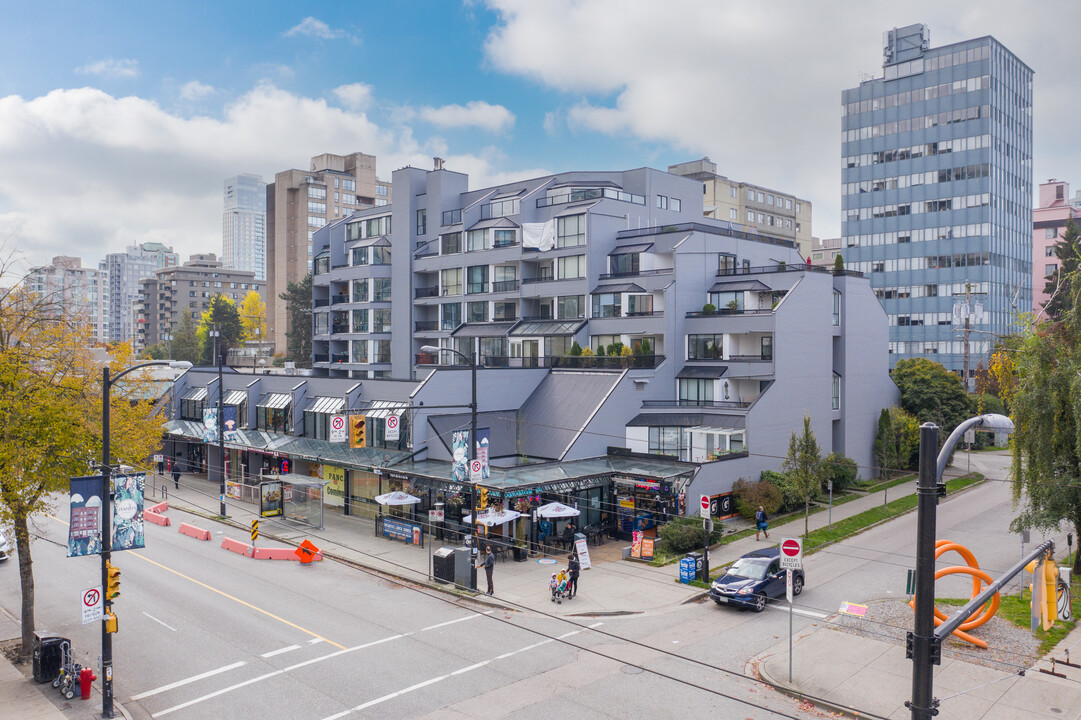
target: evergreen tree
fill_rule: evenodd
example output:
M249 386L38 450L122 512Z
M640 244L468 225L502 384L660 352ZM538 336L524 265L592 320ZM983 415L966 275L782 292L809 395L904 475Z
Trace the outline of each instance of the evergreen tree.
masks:
M805 414L803 420L803 428L801 432L792 432L788 452L782 466L784 474L787 494L803 502L805 511L805 537L808 533L809 527L808 519L810 503L817 495L821 487L823 474L821 452L816 438L812 429L809 415Z
M1075 298L1075 277L1081 263L1081 249L1079 249L1079 238L1081 230L1071 217L1067 222L1064 234L1054 244L1054 253L1058 261L1056 270L1048 276L1044 291L1050 298L1043 306L1050 320L1060 320L1065 312L1074 306Z
M193 316L186 311L181 311L181 316L174 330L171 345L172 359L190 362L194 365L199 363L201 355L201 346L198 334L198 329Z
M230 349L239 346L245 333L245 329L236 306L229 297L219 294L211 298L208 309L202 316L198 332L202 343L201 365L217 365L218 356L224 358ZM211 334L217 332L217 337Z
M310 271L302 281L289 283L285 292L280 294L279 298L287 303L286 313L289 320L289 325L286 332L289 358L300 367L309 367L312 359L312 275Z

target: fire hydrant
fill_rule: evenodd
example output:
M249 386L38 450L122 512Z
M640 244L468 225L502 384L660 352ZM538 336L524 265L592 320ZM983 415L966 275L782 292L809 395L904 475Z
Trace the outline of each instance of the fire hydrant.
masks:
M86 700L90 699L91 693L91 683L97 679L90 668L85 667L80 670L79 677L81 699Z

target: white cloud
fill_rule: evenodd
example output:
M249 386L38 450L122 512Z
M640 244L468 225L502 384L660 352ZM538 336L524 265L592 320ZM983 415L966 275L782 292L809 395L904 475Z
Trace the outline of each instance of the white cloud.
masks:
M329 40L338 39L345 39L356 45L359 41L356 37L344 30L332 28L324 22L310 16L305 18L298 24L284 33L286 37L301 35Z
M193 80L184 84L180 89L179 94L182 99L189 101L195 101L214 93L215 87Z
M359 83L346 84L333 89L334 94L336 95L342 105L348 109L356 111L363 111L367 109L371 101L373 90L372 86L367 84Z
M81 66L75 69L76 74L96 75L105 77L122 78L134 78L140 75L138 60L132 59L110 59L101 60Z
M424 120L440 127L453 128L475 127L491 132L503 132L515 124L515 115L502 105L492 105L483 101L470 101L464 106L457 104L451 104L440 107L424 107L419 110L419 116Z
M593 132L657 144L668 163L710 156L722 174L804 196L814 204L814 234L824 237L837 236L840 227L839 122L841 91L859 85L861 72L881 76L882 31L916 22L929 24L933 47L991 34L1037 71L1034 91L1037 134L1034 183L1081 165L1081 147L1075 143L1071 117L1077 116L1069 58L1061 49L1075 45L1070 29L1081 19L1081 5L1059 0L1035 15L1028 6L1003 0L989 0L963 9L934 0L911 0L899 16L896 5L846 2L702 3L695 0L550 0L540 3L517 0L485 0L500 18L487 37L485 51L492 69L527 78L566 96L545 118L544 128L552 132L563 118L575 133ZM639 160L628 156L626 164L633 167ZM1059 19L1049 26L1046 17Z
M30 264L45 264L55 255L82 256L85 266L93 266L107 254L137 242L158 241L173 246L183 259L196 252L221 252L222 179L240 172L255 172L268 179L285 168L306 168L310 157L326 152L343 154L360 150L377 156L380 177L389 180L394 169L407 165L430 169L433 154L447 158L447 168L469 173L473 188L525 174L544 174L541 170L508 171L506 158L489 148L476 155L451 153L440 138L416 138L410 126L380 126L363 113L336 107L323 99L300 96L263 83L226 106L222 117L192 116L171 112L143 97L115 97L95 88L59 89L32 99L15 96L0 97L0 202L0 247L24 252ZM65 188L62 203L53 194L40 192L41 187Z

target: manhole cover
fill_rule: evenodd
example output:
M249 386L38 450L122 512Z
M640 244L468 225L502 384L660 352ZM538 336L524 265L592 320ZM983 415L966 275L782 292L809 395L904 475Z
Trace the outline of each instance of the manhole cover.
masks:
M629 674L639 674L643 672L642 668L630 665L623 665L620 669L622 673Z

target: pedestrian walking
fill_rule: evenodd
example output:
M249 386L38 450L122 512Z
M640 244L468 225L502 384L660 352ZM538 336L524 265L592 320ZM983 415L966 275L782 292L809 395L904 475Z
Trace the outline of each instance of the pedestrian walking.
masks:
M570 549L573 545L574 541L575 525L569 521L568 522L564 529L562 536L562 541L566 549Z
M165 466L164 456L160 456L157 462L158 474L164 476Z
M546 545L552 529L551 523L547 518L543 518L540 523L539 528L539 540L542 547Z
M763 532L768 540L768 517L764 510L763 506L760 505L755 515L756 529L756 541L759 540L759 534Z
M485 545L486 556L483 562L483 567L486 575L487 587L486 595L490 596L494 595L493 576L495 558L490 545Z
M175 489L179 489L179 481L181 474L179 463L175 463L172 467L172 477L173 475Z
M570 580L568 588L570 598L575 597L578 589L578 580L580 572L580 564L577 553L571 553L568 558L568 569Z

